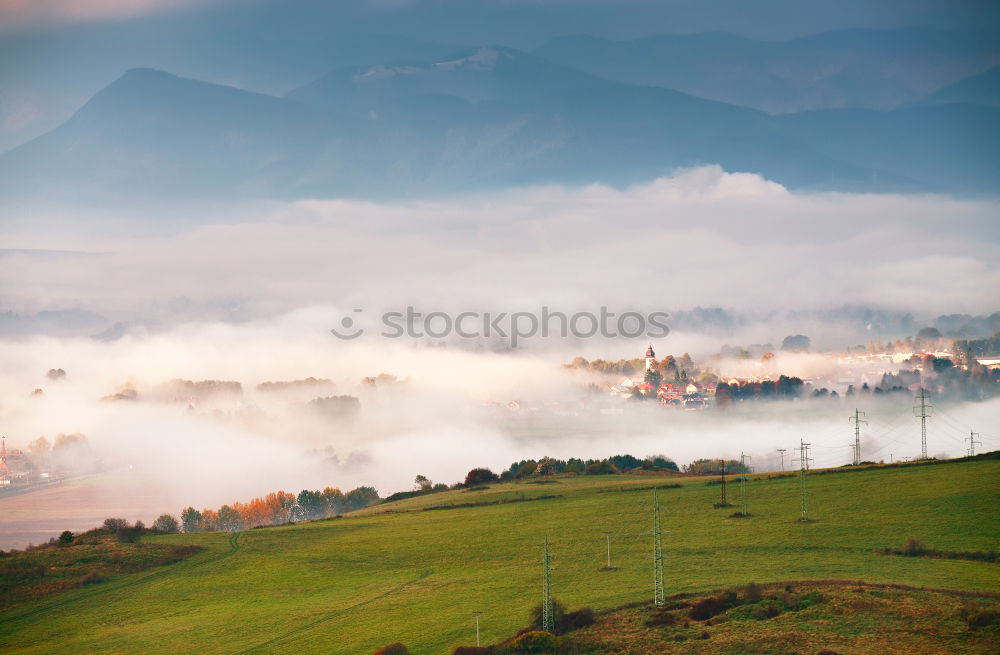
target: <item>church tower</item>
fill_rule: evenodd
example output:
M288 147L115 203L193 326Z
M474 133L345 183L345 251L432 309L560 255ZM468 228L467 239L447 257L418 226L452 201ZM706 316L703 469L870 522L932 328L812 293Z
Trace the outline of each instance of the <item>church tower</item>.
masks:
M656 364L655 353L650 343L647 349L645 356L645 369L647 372L653 370Z

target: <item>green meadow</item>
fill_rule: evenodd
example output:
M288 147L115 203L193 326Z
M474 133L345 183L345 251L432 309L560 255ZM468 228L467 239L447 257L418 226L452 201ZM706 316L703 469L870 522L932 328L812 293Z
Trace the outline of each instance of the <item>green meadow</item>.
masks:
M500 641L526 625L529 609L540 601L542 542L547 536L553 556L554 595L571 610L586 605L600 611L652 598L652 485L658 486L667 594L705 591L751 582L839 579L978 591L1000 591L1000 565L983 561L886 555L876 550L900 547L911 536L940 551L1000 550L1000 460L810 473L807 482L810 522L801 522L799 477L752 476L747 485L750 518L728 518L739 509L740 484L727 484L731 508L715 508L721 489L704 478L645 476L587 476L491 485L484 489L450 491L378 506L345 517L237 533L147 536L152 544L196 544L205 548L189 559L18 604L0 613L0 651L11 653L368 653L395 640L405 643L415 655L450 653L453 646L475 644L473 611L481 611L483 644ZM611 532L612 570L606 570L606 532Z

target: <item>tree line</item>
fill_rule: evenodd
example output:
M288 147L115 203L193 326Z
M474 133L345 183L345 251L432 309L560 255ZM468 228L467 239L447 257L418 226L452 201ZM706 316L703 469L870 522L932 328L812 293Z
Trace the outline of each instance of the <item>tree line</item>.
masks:
M180 525L184 532L236 531L313 519L333 517L381 502L378 492L373 487L363 486L344 493L338 488L327 487L321 491L303 490L297 495L283 491L273 492L245 503L238 502L221 506L218 510L209 509L197 510L193 507L188 507L181 511Z

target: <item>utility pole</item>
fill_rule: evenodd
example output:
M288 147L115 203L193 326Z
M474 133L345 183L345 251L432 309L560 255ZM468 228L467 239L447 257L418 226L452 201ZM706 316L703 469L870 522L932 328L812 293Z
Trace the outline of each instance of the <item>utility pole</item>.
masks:
M983 445L980 441L974 439L980 435L971 431L970 431L970 436L966 439L969 443L969 456L975 456L975 444Z
M665 603L665 598L663 578L663 560L661 544L661 533L660 529L658 505L656 497L656 490L654 486L653 493L653 541L654 573L654 605L661 608Z
M927 441L926 420L930 415L930 410L934 409L927 401L927 394L925 389L920 388L917 400L919 404L914 406L915 415L921 419L921 459L925 460L928 458L927 451Z
M776 449L778 450L776 451L780 453L781 465L781 469L782 473L785 470L784 465L784 456L787 449L783 448Z
M542 610L542 629L551 633L554 628L553 603L551 573L551 556L548 545L548 539L546 535L544 543L543 558L543 587Z
M475 616L476 622L476 646L479 647L480 645L480 615L483 613L480 611L475 611L471 613Z
M853 465L858 466L861 461L860 438L860 426L863 424L867 424L867 421L862 418L867 413L860 411L856 408L854 415L848 419L853 422L854 424L855 439L854 444L854 458Z
M741 452L741 459L742 475L740 483L741 497L741 514L745 517L749 516L748 507L748 487L747 489L749 463L750 457Z
M800 448L795 449L799 451L800 475L800 510L801 512L800 521L808 521L807 487L806 484L806 476L810 459L808 455L808 448L811 444L805 443L804 439L800 439Z
M608 531L602 532L606 536L607 546L607 563L606 567L609 571L611 568L611 556L610 539L612 532Z
M728 506L727 500L726 487L726 480L725 478L726 472L725 468L726 462L724 458L721 461L721 506L724 507Z

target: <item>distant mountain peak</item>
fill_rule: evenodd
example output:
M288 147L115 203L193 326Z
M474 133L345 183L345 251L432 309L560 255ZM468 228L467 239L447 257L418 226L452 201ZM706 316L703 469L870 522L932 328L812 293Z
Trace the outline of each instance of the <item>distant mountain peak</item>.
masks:
M510 49L493 46L483 46L478 48L471 54L460 58L436 63L434 67L440 70L454 70L459 69L489 71L494 69L501 58L512 59L514 53Z

